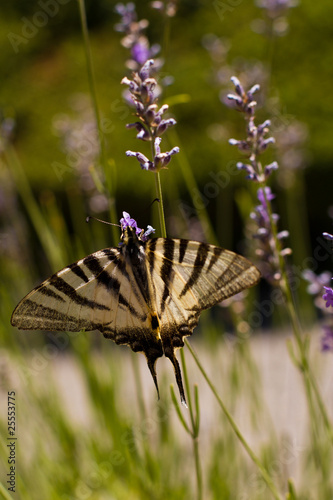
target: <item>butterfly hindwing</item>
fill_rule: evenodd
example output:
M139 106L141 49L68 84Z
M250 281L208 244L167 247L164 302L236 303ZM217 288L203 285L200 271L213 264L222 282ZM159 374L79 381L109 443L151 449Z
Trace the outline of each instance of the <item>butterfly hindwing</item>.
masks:
M146 245L146 254L155 295L156 306L161 325L160 332L164 353L173 363L182 401L185 401L179 365L175 356L175 350L184 345L183 338L192 334L193 330L197 324L202 311L254 284L259 280L260 274L256 267L242 256L215 246L194 241L158 238L149 240Z

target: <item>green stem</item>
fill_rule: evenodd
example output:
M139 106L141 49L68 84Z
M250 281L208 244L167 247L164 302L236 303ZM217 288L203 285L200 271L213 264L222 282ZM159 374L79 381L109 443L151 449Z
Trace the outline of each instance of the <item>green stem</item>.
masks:
M155 175L155 183L157 196L159 200L158 207L159 205L159 214L161 233L162 237L165 238L167 237L166 227L165 220L164 210L163 199L161 183L160 178L160 172L156 172Z
M202 473L200 460L199 447L199 427L200 413L198 397L198 389L196 385L194 387L195 401L196 415L194 414L194 410L192 402L192 399L186 364L184 351L182 348L180 352L184 381L185 389L187 397L187 401L190 415L191 425L192 430L188 430L192 438L194 455L195 459L195 464L197 484L197 496L198 500L202 500Z
M269 474L259 459L255 454L250 447L236 424L231 415L228 411L220 397L217 391L200 362L199 359L186 338L185 343L192 355L198 367L205 379L213 393L218 403L230 424L234 432L252 460L258 468L263 478L271 492L273 496L276 500L282 500L282 498L279 494L274 483L271 478Z
M1 482L0 483L0 495L6 500L13 500L13 496L8 493L8 492Z
M320 412L322 416L326 430L333 445L333 430L317 384L311 370L307 357L307 353L304 340L302 338L301 329L296 311L289 281L286 270L285 261L281 254L281 247L280 242L277 236L277 231L276 224L272 216L272 209L270 201L267 199L265 191L265 184L263 181L262 187L267 208L273 237L279 261L279 266L281 274L281 282L280 286L286 302L289 315L291 322L295 340L299 353L299 362L304 381L309 408L312 418L313 424L317 423L317 418L314 406L311 391L311 387L314 392Z
M196 473L197 483L197 496L198 500L202 500L203 496L202 483L202 474L200 461L199 446L199 441L198 436L194 437L193 435L193 444L195 460Z
M100 146L100 153L103 165L107 164L105 161L106 155L103 132L101 128L101 124L99 108L97 100L96 86L95 79L92 56L88 30L86 13L84 0L78 0L79 6L82 33L84 44L88 77L89 84L92 101L98 130Z
M103 168L105 175L110 167L108 163L104 137L97 98L96 85L90 41L84 0L78 0L79 5L80 17L85 54L89 86L97 126L100 149L100 162ZM110 206L110 215L113 222L117 221L117 214L114 201L112 199ZM112 225L113 240L115 244L119 239L119 233L116 227Z
M194 192L200 193L200 191L191 167L190 167L189 163L185 154L176 155L176 160L181 168L185 183L187 187L189 194L192 196ZM201 207L198 209L196 209L197 216L201 224L206 235L208 241L213 244L217 244L216 236L213 228L207 211L205 207ZM169 129L169 134L172 143L180 145L180 139L178 135L175 130Z

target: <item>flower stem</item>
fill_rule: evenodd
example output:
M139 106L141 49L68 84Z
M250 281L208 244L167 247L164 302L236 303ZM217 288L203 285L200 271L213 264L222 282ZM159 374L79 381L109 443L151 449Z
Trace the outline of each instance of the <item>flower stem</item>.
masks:
M165 220L164 210L163 199L161 183L160 176L160 172L156 172L155 175L155 183L157 196L159 200L158 207L159 205L159 214L161 233L162 237L165 238L167 237L166 227Z
M108 163L104 136L100 117L100 113L97 98L96 85L89 35L85 5L85 0L78 0L79 5L80 17L85 54L89 86L98 132L100 151L100 162L106 174L109 167ZM112 201L110 209L111 220L115 222L117 218L115 203ZM116 227L112 226L113 239L115 243L119 241L119 235Z
M317 421L311 390L312 388L330 440L333 445L333 430L317 384L313 375L308 361L305 342L302 338L300 323L296 312L290 284L287 274L284 259L281 255L280 241L277 236L277 230L275 221L273 220L271 202L267 199L265 187L265 183L261 183L267 207L275 246L279 261L279 266L281 273L281 280L280 287L286 301L287 309L291 322L294 336L299 354L299 367L303 375L310 413L311 413L313 422ZM316 440L314 437L314 445Z
M266 469L259 459L250 447L230 414L225 406L216 389L200 362L199 359L187 339L185 339L185 343L192 355L198 367L205 379L213 393L218 403L230 424L234 432L252 460L258 468L263 478L271 492L273 496L276 500L282 500L282 498L279 494L273 481Z

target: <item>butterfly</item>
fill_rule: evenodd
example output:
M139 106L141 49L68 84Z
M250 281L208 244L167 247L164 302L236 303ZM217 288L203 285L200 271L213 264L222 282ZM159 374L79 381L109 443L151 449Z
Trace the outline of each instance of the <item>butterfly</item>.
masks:
M11 324L19 329L28 330L71 331L87 331L98 330L107 338L118 344L129 345L134 352L144 352L159 398L159 392L155 366L158 358L164 355L172 362L182 403L186 404L181 372L175 352L184 345L184 337L190 336L197 325L202 311L239 292L257 283L261 273L251 262L236 253L205 243L183 239L157 238L148 239L149 234L154 231L149 225L146 233L138 228L136 221L125 211L121 220L121 241L117 248L106 248L90 255L62 269L35 288L19 302L12 315Z

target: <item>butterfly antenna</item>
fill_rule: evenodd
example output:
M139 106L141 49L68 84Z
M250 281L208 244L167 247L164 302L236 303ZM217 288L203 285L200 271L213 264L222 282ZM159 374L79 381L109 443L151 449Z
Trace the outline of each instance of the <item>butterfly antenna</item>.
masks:
M171 356L166 354L166 355L171 361L174 367L175 374L176 380L179 390L181 401L181 402L187 409L187 405L183 385L181 371L179 363L173 351Z
M160 203L160 199L158 198L156 198L150 203L149 208L156 202Z
M89 223L91 219L92 219L105 224L114 226L118 227L122 227L118 224L117 224L102 220L93 216L87 216L86 218L86 222Z

